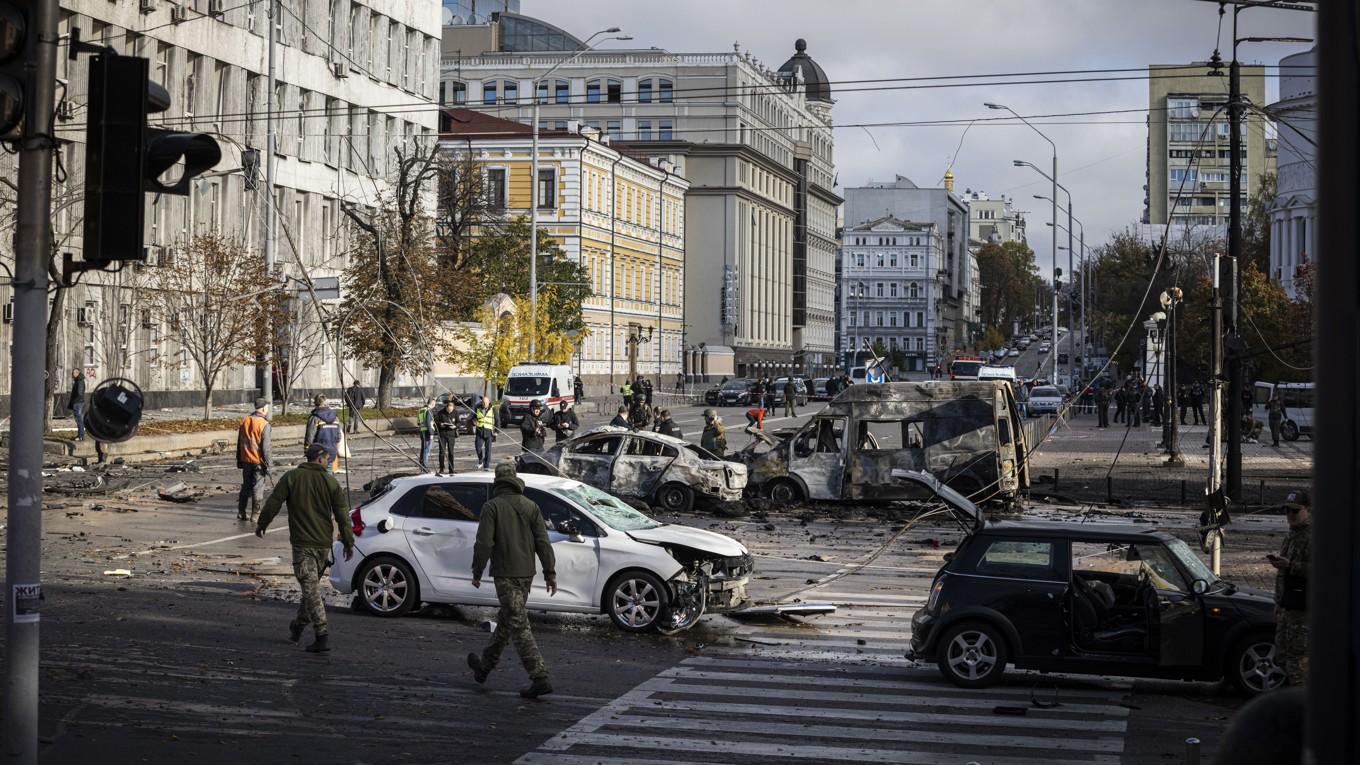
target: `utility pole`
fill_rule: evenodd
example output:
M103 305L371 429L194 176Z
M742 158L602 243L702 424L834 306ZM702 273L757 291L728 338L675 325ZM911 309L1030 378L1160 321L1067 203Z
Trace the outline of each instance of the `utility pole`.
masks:
M8 485L6 585L4 592L6 619L6 651L2 738L6 762L30 765L37 763L39 691L39 631L42 600L41 581L42 444L45 376L36 372L45 369L49 275L47 265L51 252L51 204L53 129L59 6L58 0L37 0L29 6L27 43L22 53L28 78L19 151L18 201L13 282L13 327Z
M1209 473L1206 488L1210 524L1217 523L1216 509L1222 505L1222 424L1223 348L1224 343L1223 326L1222 274L1223 257L1215 252L1213 259L1212 313L1213 319L1211 361L1209 428ZM1215 574L1219 574L1221 559L1221 537L1215 528L1210 530L1212 537L1211 566Z
M1229 71L1229 98L1227 109L1230 128L1230 190L1229 233L1228 239L1231 274L1228 303L1224 309L1224 319L1229 336L1224 341L1228 380L1226 493L1231 500L1239 502L1241 493L1241 448L1242 370L1238 329L1238 309L1241 248L1241 176L1242 172L1240 67L1234 43L1234 52ZM1234 17L1234 38L1236 42L1236 11Z
M275 262L275 229L277 212L274 197L276 166L275 94L276 84L275 53L279 6L277 0L269 0L266 100L266 171L263 220L264 228L264 258L267 279L272 279ZM262 362L265 368L262 393L272 412L273 392L273 344L271 339L265 345ZM343 388L343 380L337 383Z

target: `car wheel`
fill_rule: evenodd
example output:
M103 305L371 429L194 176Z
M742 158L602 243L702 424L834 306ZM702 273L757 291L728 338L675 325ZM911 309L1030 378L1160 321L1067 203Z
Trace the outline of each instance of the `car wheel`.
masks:
M969 622L952 627L944 633L938 646L937 665L944 676L958 686L968 688L980 688L989 686L997 682L1004 672L1007 659L1006 645L998 630L991 625L980 622Z
M768 494L771 501L780 505L796 504L804 500L804 495L801 487L794 481L790 479L779 479L772 482L768 490Z
M644 571L628 571L616 577L606 589L604 596L606 612L617 627L628 632L643 632L654 628L667 610L668 595L664 585L656 576Z
M367 561L359 573L359 599L365 611L378 616L395 617L409 613L419 602L418 583L411 567L399 559L390 557L381 557Z
M664 511L678 513L687 512L692 509L694 502L694 492L690 487L680 483L671 482L661 486L657 491L655 497L655 504Z
M1262 634L1245 639L1238 643L1230 654L1226 670L1233 684L1246 695L1252 696L1276 689L1283 685L1286 679L1285 671L1277 660L1277 653L1272 636Z
M1292 420L1285 420L1281 425L1281 434L1284 439L1291 442L1299 440L1300 432L1297 423Z

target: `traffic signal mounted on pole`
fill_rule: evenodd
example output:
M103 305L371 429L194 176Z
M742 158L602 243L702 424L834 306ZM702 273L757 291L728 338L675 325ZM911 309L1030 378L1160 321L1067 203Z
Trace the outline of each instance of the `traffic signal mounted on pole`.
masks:
M112 261L144 260L144 193L188 195L192 179L215 166L221 159L221 148L210 135L148 127L146 115L167 110L171 104L167 90L148 79L149 63L146 58L123 56L102 48L90 61L86 147L83 258L88 268L106 268ZM178 167L177 177L167 177Z
M16 141L22 137L23 116L32 79L32 70L30 66L34 46L29 0L0 0L0 141Z

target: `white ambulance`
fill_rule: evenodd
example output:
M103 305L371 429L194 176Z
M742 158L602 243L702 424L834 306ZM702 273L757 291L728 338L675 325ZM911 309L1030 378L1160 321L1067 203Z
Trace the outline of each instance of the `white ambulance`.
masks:
M510 369L504 390L504 398L509 401L512 420L518 423L529 410L530 404L537 399L544 405L544 413L556 410L560 402L565 401L574 406L575 402L572 366L564 364L552 364L531 361L517 364Z

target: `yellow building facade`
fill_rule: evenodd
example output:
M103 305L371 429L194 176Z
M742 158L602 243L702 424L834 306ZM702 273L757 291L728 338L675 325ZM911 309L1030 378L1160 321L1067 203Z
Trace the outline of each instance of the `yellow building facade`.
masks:
M539 196L538 227L553 237L569 258L584 264L593 294L584 301L584 322L589 331L580 341L572 365L593 394L611 385L611 390L630 374L648 377L659 388L672 388L681 371L684 347L685 249L685 193L690 185L669 162L630 156L609 145L607 138L589 129L540 131L538 154ZM459 157L470 152L482 172L490 199L509 218L530 216L533 140L528 125L461 110L450 110L441 135L441 149Z

